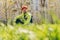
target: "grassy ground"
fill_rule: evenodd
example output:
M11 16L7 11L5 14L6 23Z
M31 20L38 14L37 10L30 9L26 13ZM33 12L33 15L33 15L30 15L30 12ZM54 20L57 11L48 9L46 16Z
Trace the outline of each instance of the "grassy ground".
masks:
M6 27L5 25L1 23L0 26L0 40L60 40L60 24L44 24L40 25L36 24L24 25L15 25L13 26L8 24Z

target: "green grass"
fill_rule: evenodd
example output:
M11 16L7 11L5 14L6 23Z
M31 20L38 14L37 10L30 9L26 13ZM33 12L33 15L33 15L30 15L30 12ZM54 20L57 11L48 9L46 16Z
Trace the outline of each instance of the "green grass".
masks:
M4 24L1 24L0 27L0 40L60 40L60 24L44 24L40 25L36 24L24 25L14 25L16 26L9 25L5 26ZM3 25L4 25L4 26L3 26Z

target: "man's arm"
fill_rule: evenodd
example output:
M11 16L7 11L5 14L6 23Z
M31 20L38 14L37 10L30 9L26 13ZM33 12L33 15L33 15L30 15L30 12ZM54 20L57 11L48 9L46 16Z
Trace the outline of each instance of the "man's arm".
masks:
M30 23L31 18L31 14L29 13L27 14L27 18L28 19L24 20L24 25L28 24L29 23Z
M13 20L13 24L17 24L15 23L17 19L21 19L22 15L23 14L16 16Z

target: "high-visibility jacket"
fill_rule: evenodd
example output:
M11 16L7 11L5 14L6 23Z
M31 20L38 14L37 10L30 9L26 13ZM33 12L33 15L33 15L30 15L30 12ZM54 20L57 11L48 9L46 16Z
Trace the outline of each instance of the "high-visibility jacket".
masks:
M15 24L22 24L26 25L27 24L32 23L32 17L30 13L28 12L24 13L22 13L22 14L17 16L16 18L15 16L14 23Z

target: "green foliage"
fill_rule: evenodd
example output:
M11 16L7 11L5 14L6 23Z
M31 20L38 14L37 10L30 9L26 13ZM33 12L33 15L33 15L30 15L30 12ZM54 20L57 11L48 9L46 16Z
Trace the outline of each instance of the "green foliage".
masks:
M8 24L6 27L5 25L3 26L0 25L0 40L60 40L60 25L58 24L45 24L39 25L35 24L23 25L17 25L13 26Z

